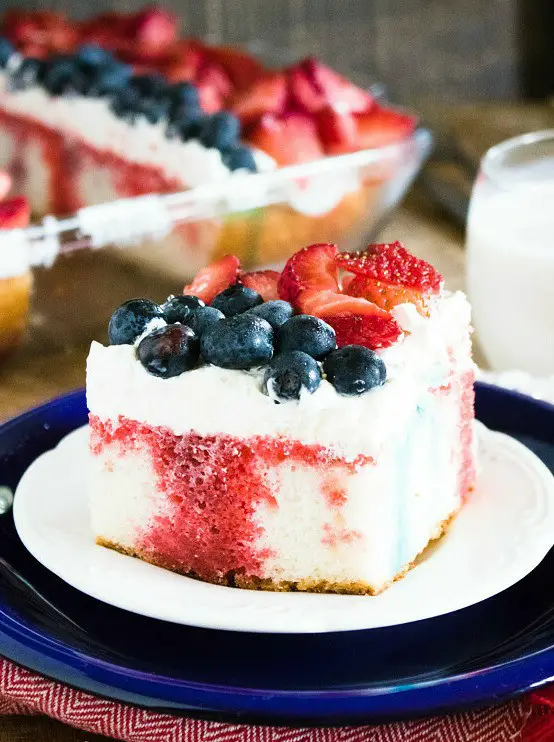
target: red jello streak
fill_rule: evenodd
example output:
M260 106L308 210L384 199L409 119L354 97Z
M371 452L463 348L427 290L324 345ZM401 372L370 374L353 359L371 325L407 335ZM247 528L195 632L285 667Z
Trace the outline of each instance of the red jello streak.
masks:
M31 117L0 111L0 124L12 134L19 148L29 142L37 142L41 144L42 154L47 165L50 176L49 189L49 209L54 213L60 215L72 213L84 205L84 196L80 193L79 182L80 176L85 169L92 166L106 170L110 173L115 189L120 197L131 197L151 193L165 193L183 190L184 186L180 179L167 177L158 167L130 162L111 151L99 149L89 145L73 135L63 135ZM18 161L15 157L12 165L7 167L13 173L13 165Z
M226 435L199 435L193 432L178 436L166 428L148 426L120 417L116 426L90 415L91 451L98 455L106 445L117 444L119 456L136 449L146 448L156 476L156 486L165 497L160 506L161 513L137 537L136 548L163 566L196 575L204 579L221 579L230 574L262 575L262 565L271 553L255 545L261 530L253 519L259 503L266 502L271 508L278 505L267 476L268 471L285 461L298 463L321 472L321 497L328 497L324 482L329 470L346 474L353 473L361 466L374 463L370 457L358 456L353 462L333 455L321 445L306 445L297 441L260 436L242 439ZM343 503L341 499L335 505L338 509Z
M463 502L467 499L474 487L476 479L476 472L473 448L474 404L475 396L474 387L475 375L473 371L468 371L460 377L460 414L461 464L458 478L459 490Z

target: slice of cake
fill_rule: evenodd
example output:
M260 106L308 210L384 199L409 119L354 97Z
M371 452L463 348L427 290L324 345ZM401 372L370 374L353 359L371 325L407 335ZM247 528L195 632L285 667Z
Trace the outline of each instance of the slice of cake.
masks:
M381 195L381 183L402 171L413 152L409 142L416 125L415 118L379 105L372 96L311 58L284 70L270 71L244 52L177 37L177 21L164 11L149 9L133 15L105 14L78 23L51 12L10 11L0 24L0 165L11 172L16 190L29 198L34 215L71 213L84 206L142 194L180 191L199 186L235 182L234 194L240 194L252 173L395 143L399 149L365 171L349 170L321 178L305 178L286 202L253 208L248 198L236 196L236 214L228 218L207 218L178 227L163 243L150 245L148 250L116 252L121 259L132 259L177 277L191 276L210 260L240 246L244 264L274 263L289 256L291 245L323 239L340 239L356 224L366 223L371 207Z
M472 429L474 368L470 348L470 309L464 294L444 291L440 274L397 244L371 246L362 254L339 253L333 244L312 245L293 255L281 272L241 273L238 260L230 255L202 271L183 293L160 306L143 298L129 301L115 311L109 326L110 346L92 344L87 371L91 460L90 503L93 532L97 543L200 580L245 588L377 594L404 574L432 539L438 539L471 492L475 478Z

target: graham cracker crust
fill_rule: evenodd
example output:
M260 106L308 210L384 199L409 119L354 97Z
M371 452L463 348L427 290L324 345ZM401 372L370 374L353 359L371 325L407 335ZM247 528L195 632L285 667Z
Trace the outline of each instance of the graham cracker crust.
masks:
M220 577L215 576L209 579L201 578L193 571L185 570L178 565L169 566L164 560L142 551L123 546L102 537L96 537L96 544L121 553L200 581L226 586L250 590L282 592L297 592L330 593L357 595L377 595L402 578L415 566L426 558L433 545L437 543L445 533L458 512L458 508L439 524L436 536L432 537L422 551L391 580L378 590L364 581L353 581L335 582L324 580L277 581L270 578L264 578L253 576L245 576L237 572L230 572Z

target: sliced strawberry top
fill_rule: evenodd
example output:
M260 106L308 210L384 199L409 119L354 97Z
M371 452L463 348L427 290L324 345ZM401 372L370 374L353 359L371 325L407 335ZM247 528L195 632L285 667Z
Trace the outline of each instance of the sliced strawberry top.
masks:
M335 261L337 253L336 245L327 243L309 245L290 257L285 266L278 283L278 290L281 298L290 302L295 306L301 292L310 289L317 291L338 291L338 271Z
M263 297L264 301L270 301L279 299L278 284L280 277L280 273L272 270L264 270L245 273L240 274L240 280L243 285L256 291Z
M10 229L26 227L29 223L30 217L30 206L28 201L25 197L19 196L0 202L0 229Z
M304 291L300 297L301 311L308 314L312 314L322 319L332 326L337 336L337 343L339 347L350 344L357 344L376 350L388 347L398 340L402 333L401 329L390 313L363 298L357 298L331 291Z
M196 296L208 304L215 296L228 287L236 282L239 274L240 262L236 256L228 255L200 270L190 285L184 285L183 294Z
M413 288L428 293L438 293L441 288L443 278L432 265L410 253L400 242L369 245L365 252L355 253L339 253L336 258L336 263L339 268L356 274L375 279L394 286L401 286Z

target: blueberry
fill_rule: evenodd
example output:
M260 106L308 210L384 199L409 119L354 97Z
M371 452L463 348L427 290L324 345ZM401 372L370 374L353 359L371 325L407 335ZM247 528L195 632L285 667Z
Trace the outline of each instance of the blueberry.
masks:
M198 90L192 83L186 82L180 82L170 86L168 90L168 95L171 101L171 105L172 111L175 110L187 108L196 109L200 108L200 102Z
M282 352L287 352L295 350L300 350L320 361L336 347L336 335L332 327L319 318L309 315L296 315L282 325L279 331L279 347Z
M360 395L376 387L384 384L386 379L386 367L381 357L371 350L365 347L356 345L349 345L340 348L329 354L322 365L327 378L339 393L345 395Z
M213 307L207 306L193 310L186 323L199 337L213 324L225 318L222 312Z
M139 75L132 77L130 84L132 88L136 90L141 96L161 98L167 95L168 89L168 85L166 80L161 74L155 73L157 74L151 74Z
M277 401L299 400L303 389L310 393L315 392L320 384L322 375L319 364L309 355L301 351L292 351L277 355L267 366L264 376L264 387L268 395Z
M252 289L237 283L229 287L217 295L211 302L211 306L220 310L225 316L229 317L240 314L254 307L263 303L263 298L259 293Z
M131 76L131 68L127 65L115 61L108 64L96 67L89 68L87 75L89 82L87 92L90 95L102 96L117 93L127 87ZM138 100L139 96L137 92L134 99Z
M230 170L245 169L252 172L256 172L257 170L256 162L252 150L248 147L243 145L239 145L225 150L222 158L224 163Z
M150 123L155 124L167 117L169 104L167 99L159 98L152 96L143 96L139 102L139 111Z
M96 44L83 44L78 50L76 54L77 61L85 65L92 67L106 65L114 61L114 57L110 52Z
M166 130L166 136L171 139L178 138L184 142L192 138L198 138L198 134L201 130L204 124L206 118L200 109L192 109L185 111L173 111L170 115L168 124Z
M199 341L194 332L187 326L179 324L173 324L154 331L142 339L137 348L137 356L143 366L150 374L164 378L170 378L192 369L197 365L199 358Z
M264 319L276 330L291 318L294 314L294 309L288 302L281 300L271 300L258 305L248 310L247 314L253 314Z
M119 117L132 123L136 120L139 114L140 104L140 98L137 92L129 88L122 88L113 98L110 105L111 110Z
M15 49L11 42L5 37L0 37L0 68L2 69L6 67L9 60L14 53Z
M87 76L78 66L74 57L70 55L56 55L50 59L45 68L43 84L47 91L53 95L60 95L73 92L83 93L87 86Z
M206 306L204 302L196 296L183 295L170 297L162 306L165 318L168 323L174 323L178 322L184 324L188 324L188 319L195 309Z
M146 299L132 299L124 303L117 308L110 319L108 330L109 341L111 345L133 344L138 337L143 333L148 323L154 319L163 319L163 312L160 306Z
M201 142L207 147L215 148L221 150L226 150L236 144L240 134L240 124L238 118L231 113L223 111L209 116L204 127L199 136Z
M17 69L12 73L9 84L11 90L23 90L39 83L42 81L46 65L43 61L32 57L26 57L21 63Z
M217 321L205 330L200 340L201 346L201 353L205 361L224 368L235 369L248 369L255 366L265 365L273 357L273 331L269 323L259 317L243 314Z

